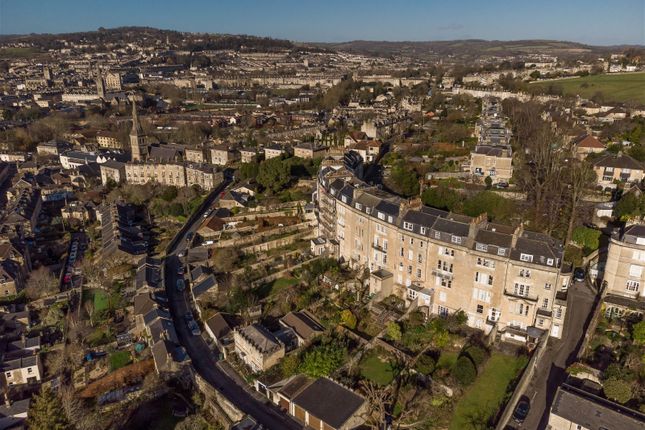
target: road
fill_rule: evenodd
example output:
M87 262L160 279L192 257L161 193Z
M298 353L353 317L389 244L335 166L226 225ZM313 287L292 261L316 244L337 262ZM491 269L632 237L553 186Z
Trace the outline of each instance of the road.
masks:
M538 367L524 395L529 398L531 407L529 414L520 426L511 422L510 426L519 430L527 430L546 429L551 405L557 389L565 380L567 376L565 369L576 360L577 354L583 340L586 329L590 320L596 293L584 282L575 282L569 289L567 300L567 310L563 335L561 339L550 338L544 355L539 362Z
M185 290L182 294L176 290L177 271L182 264L178 254L186 251L187 246L186 235L190 232L194 233L203 219L201 214L215 203L228 183L224 183L213 192L209 196L199 212L189 220L172 243L164 264L166 288L169 301L169 307L175 326L179 341L183 345L191 359L194 370L212 386L219 391L240 410L254 417L256 421L271 430L290 430L303 429L300 425L271 405L265 404L257 400L217 366L216 356L202 337L191 334L183 318L184 314L191 310L190 299Z

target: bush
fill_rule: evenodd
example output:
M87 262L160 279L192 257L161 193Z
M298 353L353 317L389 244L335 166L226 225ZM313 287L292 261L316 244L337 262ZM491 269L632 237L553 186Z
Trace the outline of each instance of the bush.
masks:
M342 311L340 316L342 324L346 327L353 330L356 328L357 322L356 316L348 309L346 309Z
M415 367L416 370L420 373L427 376L432 374L434 372L436 365L436 360L431 356L424 354L422 354L417 360Z
M472 360L466 356L462 354L457 360L451 371L452 376L456 379L459 384L463 386L467 386L473 383L476 379L477 373L475 366Z
M477 366L481 366L486 360L488 356L488 354L486 350L478 346L471 346L466 348L462 353L471 359L473 363Z
M589 254L599 248L599 241L601 233L599 230L597 230L585 227L578 227L573 230L572 240L576 243L584 248L585 254Z
M608 398L617 402L623 404L627 403L632 397L632 384L623 380L613 377L605 381L603 385L604 390L605 394Z

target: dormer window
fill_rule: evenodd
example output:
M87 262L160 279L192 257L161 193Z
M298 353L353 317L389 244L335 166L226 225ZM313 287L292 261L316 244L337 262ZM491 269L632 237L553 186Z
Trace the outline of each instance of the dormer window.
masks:
M357 208L355 209L362 210L362 208L363 208L361 203L356 203L355 207Z
M520 253L520 260L526 262L532 262L533 260L533 255L529 254Z
M371 209L372 208L368 207L366 208L366 212L368 215L371 214Z
M342 195L341 198L341 199L343 203L347 203L347 197L346 195Z
M423 235L427 234L426 233L426 227L420 227L420 233Z
M412 231L413 229L413 224L406 221L404 221L403 226L403 228L409 231Z
M501 256L504 256L506 253L506 249L501 247L499 248L498 249L498 250L497 254Z
M393 216L388 216L387 222L388 221L389 223L393 223Z
M462 238L458 236L452 235L451 240L451 242L457 244L461 244L462 242Z
M486 244L478 243L476 245L476 250L478 251L487 252L488 250L488 248Z
M435 239L441 239L441 233L439 231L435 231L434 234Z
M377 217L382 220L385 220L385 215L384 213L379 211L378 213L377 211Z
M546 264L549 266L553 266L554 264L554 259L550 258L548 258Z

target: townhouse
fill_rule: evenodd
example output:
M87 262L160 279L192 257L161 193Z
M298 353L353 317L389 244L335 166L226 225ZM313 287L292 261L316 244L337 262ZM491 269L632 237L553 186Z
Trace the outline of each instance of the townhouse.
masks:
M641 315L645 313L645 224L634 224L625 227L622 231L616 231L612 236L609 243L603 278L603 298L605 305L605 312L608 317L620 317L635 313Z
M465 312L468 317L468 325L490 333L494 327L504 338L526 341L547 332L554 337L561 337L566 310L563 294L569 285L570 271L562 261L564 246L549 236L487 221L485 214L475 218L455 214L421 205L421 201L406 201L347 176L347 172L325 167L320 172L316 194L318 206L319 233L328 245L328 252L352 266L368 268L372 272L370 292L378 297L394 294L405 299L410 306L418 306L427 313L444 316L459 311Z
M593 168L597 178L596 184L604 189L611 188L616 188L618 183L632 184L641 182L644 177L642 164L628 155L619 154L607 154L597 159L593 164Z
M285 356L285 346L270 332L266 328L259 324L253 324L248 326L240 328L236 328L233 335L236 355L254 372L257 372L265 370L278 363L281 358Z

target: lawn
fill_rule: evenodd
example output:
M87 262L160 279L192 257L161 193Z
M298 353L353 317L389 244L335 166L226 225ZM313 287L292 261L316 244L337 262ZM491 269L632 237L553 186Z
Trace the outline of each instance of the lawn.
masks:
M534 83L535 86L548 87L552 85L561 87L565 95L579 95L584 98L591 98L599 92L603 93L603 100L609 102L632 102L645 105L645 72L637 72L639 73L616 74L604 74L570 79L552 80Z
M527 357L516 357L499 353L493 353L478 376L476 380L466 391L456 405L454 415L449 428L453 430L475 429L474 422L485 423L496 414L506 395L508 386L527 363Z
M394 379L394 369L392 368L390 363L382 360L377 353L373 352L367 355L361 362L359 366L363 377L379 385L384 386L389 384Z
M292 287L298 284L298 279L291 277L282 277L284 278L279 278L271 282L258 287L256 292L259 298L264 298L269 296L273 296L288 288Z
M113 371L126 366L132 361L130 351L118 351L113 353L109 357L110 367L111 371Z
M109 294L103 290L93 290L93 296L94 306L95 312L99 312L108 308L109 304Z
M7 58L5 57L18 58L31 58L43 53L39 49L30 47L12 47L10 48L4 48L0 49L0 57Z

